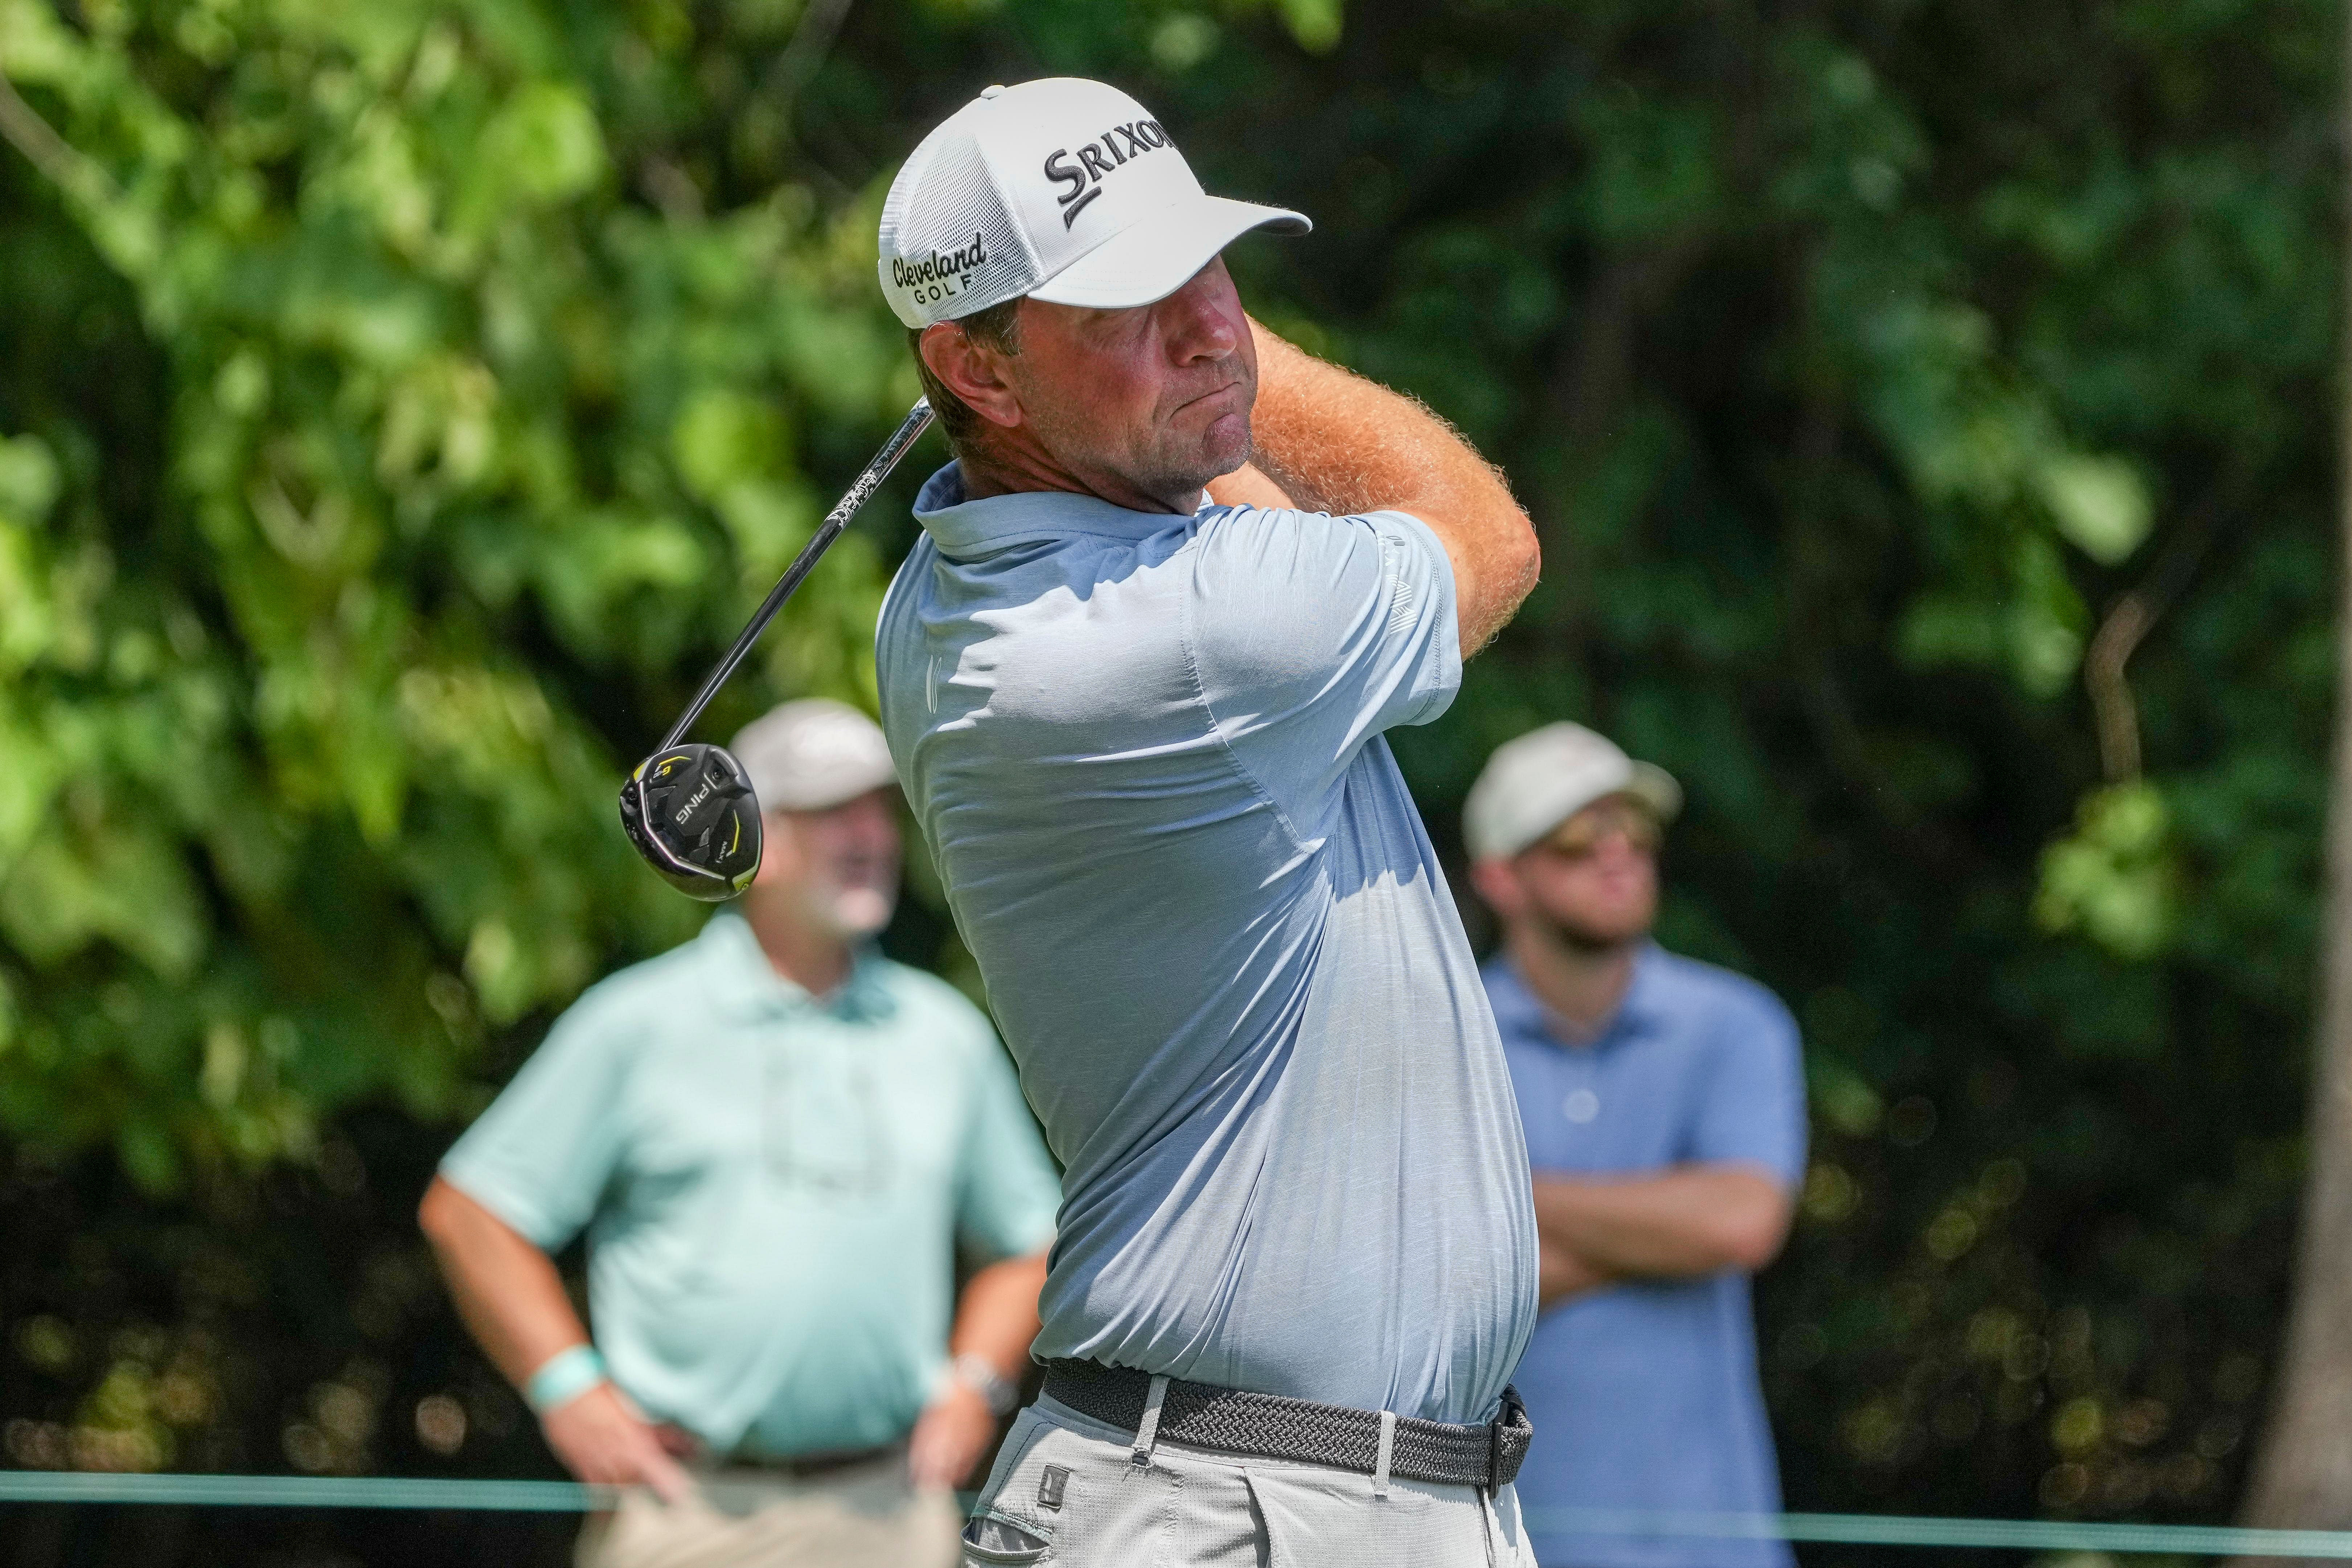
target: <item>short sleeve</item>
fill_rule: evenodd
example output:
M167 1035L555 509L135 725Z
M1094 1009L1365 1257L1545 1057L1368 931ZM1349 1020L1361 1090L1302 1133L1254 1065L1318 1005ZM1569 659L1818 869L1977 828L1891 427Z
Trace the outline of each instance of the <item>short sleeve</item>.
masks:
M1794 1020L1777 998L1760 991L1729 1012L1716 1039L1713 1069L1707 1077L1689 1157L1696 1162L1748 1162L1766 1166L1791 1191L1801 1184L1805 1169L1807 1141L1806 1101L1799 1035Z
M1369 741L1389 728L1429 722L1445 710L1460 685L1461 668L1452 566L1436 537L1420 520L1398 511L1346 517L1293 511L1234 508L1202 515L1187 611L1187 633L1204 701L1221 732L1279 797L1291 786L1328 786Z
M506 1089L444 1157L439 1174L536 1245L551 1252L564 1246L587 1224L619 1161L623 1135L621 1103L627 1040L626 1023L593 991L562 1017Z
M957 1229L963 1245L992 1260L1024 1255L1045 1249L1055 1234L1061 1195L1059 1179L1018 1085L1010 1061L985 1024L978 1020L971 1096L957 1182Z

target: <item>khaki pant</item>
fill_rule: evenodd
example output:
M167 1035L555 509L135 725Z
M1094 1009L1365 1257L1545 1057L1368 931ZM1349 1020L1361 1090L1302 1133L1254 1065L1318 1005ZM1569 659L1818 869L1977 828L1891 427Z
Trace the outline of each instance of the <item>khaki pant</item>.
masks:
M1050 1399L1042 1399L1021 1415L1003 1445L964 1541L964 1568L1537 1568L1511 1487L1490 1498L1475 1488L1393 1480L1381 1492L1370 1476L1318 1466L1238 1458L1160 1440L1141 1466L1134 1462L1135 1435L1107 1426Z
M802 1480L753 1468L709 1466L695 1469L698 1495L682 1505L666 1505L648 1493L632 1492L614 1512L593 1516L582 1532L574 1556L579 1568L952 1568L958 1560L959 1513L951 1492L914 1489L901 1456Z

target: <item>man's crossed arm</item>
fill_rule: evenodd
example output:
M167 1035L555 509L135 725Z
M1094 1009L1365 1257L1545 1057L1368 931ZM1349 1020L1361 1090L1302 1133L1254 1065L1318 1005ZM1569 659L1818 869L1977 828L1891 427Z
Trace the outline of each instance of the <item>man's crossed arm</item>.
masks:
M1541 1252L1540 1301L1544 1308L1591 1289L1626 1280L1698 1277L1727 1270L1753 1272L1769 1263L1784 1243L1791 1218L1791 1201L1779 1181L1760 1165L1725 1162L1685 1165L1654 1176L1625 1177L1537 1175L1532 1186Z

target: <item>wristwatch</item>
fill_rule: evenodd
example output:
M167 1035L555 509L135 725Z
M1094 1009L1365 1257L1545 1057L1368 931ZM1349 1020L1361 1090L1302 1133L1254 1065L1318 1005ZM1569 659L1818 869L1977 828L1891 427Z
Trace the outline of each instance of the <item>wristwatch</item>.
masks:
M1018 1404L1020 1393L1018 1385L1003 1377L988 1359L975 1353L966 1352L956 1355L951 1362L951 1373L955 1379L980 1395L992 1414L1001 1416L1012 1411Z

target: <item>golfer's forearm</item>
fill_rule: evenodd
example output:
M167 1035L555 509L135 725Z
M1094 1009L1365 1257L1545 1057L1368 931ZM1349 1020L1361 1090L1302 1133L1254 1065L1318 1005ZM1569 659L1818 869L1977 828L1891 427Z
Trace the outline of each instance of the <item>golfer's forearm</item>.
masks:
M436 1176L419 1208L419 1223L434 1249L462 1320L496 1367L519 1388L551 1356L589 1338L564 1289L559 1273L549 1256L460 1189Z
M986 1359L1006 1380L1018 1383L1027 1368L1029 1353L1040 1329L1038 1297L1047 1272L1045 1252L995 1263L974 1273L962 1293L950 1341L950 1354L975 1354Z
M1258 397L1253 418L1256 467L1300 506L1340 515L1393 508L1417 517L1437 535L1454 568L1462 648L1465 654L1483 645L1510 618L1535 583L1540 556L1533 529L1497 472L1449 426L1420 403L1301 351L1253 322L1259 366Z
M1790 1202L1776 1182L1759 1168L1730 1164L1685 1166L1659 1176L1630 1179L1538 1176L1533 1185L1538 1229L1547 1248L1558 1248L1592 1271L1607 1276L1690 1277L1732 1269L1753 1271L1769 1262L1785 1239L1790 1218Z

